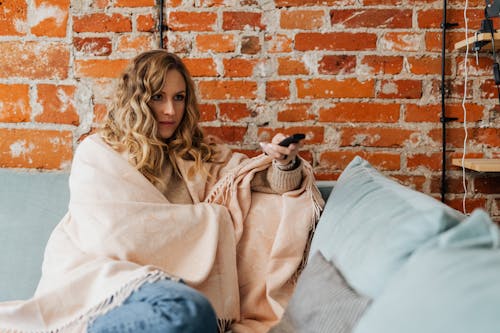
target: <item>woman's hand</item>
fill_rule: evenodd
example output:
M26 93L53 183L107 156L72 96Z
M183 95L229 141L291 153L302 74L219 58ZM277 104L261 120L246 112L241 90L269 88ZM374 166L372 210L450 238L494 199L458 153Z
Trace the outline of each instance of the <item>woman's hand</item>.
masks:
M264 153L273 158L273 160L280 165L287 165L291 163L295 160L300 148L303 146L302 141L296 144L292 143L287 147L279 146L279 143L287 137L283 133L278 133L272 139L271 143L267 143L261 142L260 145Z

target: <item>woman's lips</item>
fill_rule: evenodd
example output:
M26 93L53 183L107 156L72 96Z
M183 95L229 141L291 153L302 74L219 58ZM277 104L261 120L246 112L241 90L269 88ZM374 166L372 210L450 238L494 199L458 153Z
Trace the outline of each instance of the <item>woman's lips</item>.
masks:
M176 123L173 121L161 121L160 124L163 125L168 126L173 125Z

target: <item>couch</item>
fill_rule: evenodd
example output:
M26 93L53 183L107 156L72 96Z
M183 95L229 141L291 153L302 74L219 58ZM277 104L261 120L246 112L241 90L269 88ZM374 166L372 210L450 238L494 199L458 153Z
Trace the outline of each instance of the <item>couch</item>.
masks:
M373 333L496 332L500 330L500 284L496 283L500 276L500 231L485 211L476 210L468 217L426 195L399 184L380 173L362 158L356 157L346 168L336 182L317 182L326 203L312 241L308 262L299 279L294 293L281 321L270 331L274 333L297 332ZM44 248L51 231L66 212L69 194L67 173L20 172L13 170L0 170L0 301L29 298L35 289L39 277Z
M68 184L69 176L68 172L51 172L23 171L8 169L0 169L0 301L23 299L29 298L34 292L41 274L41 270L44 248L53 229L67 211L69 199L69 189ZM324 198L328 197L334 182L324 181L317 183Z

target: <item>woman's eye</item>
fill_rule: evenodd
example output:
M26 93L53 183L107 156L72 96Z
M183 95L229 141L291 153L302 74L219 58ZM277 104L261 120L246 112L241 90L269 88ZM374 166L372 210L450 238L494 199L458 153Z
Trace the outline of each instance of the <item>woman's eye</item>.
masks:
M162 99L162 95L160 94L156 94L152 96L151 99L151 100L156 101L158 101Z
M174 98L176 101L184 101L185 99L185 95L181 94L177 94L179 95L175 95Z

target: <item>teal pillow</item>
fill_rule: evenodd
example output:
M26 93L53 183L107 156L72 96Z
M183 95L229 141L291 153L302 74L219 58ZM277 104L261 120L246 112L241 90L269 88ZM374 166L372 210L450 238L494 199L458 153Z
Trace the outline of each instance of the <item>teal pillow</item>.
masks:
M500 331L500 284L498 283L500 275L500 254L499 243L500 233L498 227L492 223L486 212L477 209L470 217L459 225L438 237L431 246L426 246L416 252L399 272L393 276L384 292L364 314L354 331L356 333L441 333L446 332L461 333L482 332L480 333L496 332Z
M355 157L342 173L335 185L324 209L311 244L311 255L319 250L329 260L335 263L350 285L359 292L375 299L383 289L390 276L397 272L414 250L442 232L452 227L465 218L464 215L429 196L406 187L382 175L366 161L359 157Z

